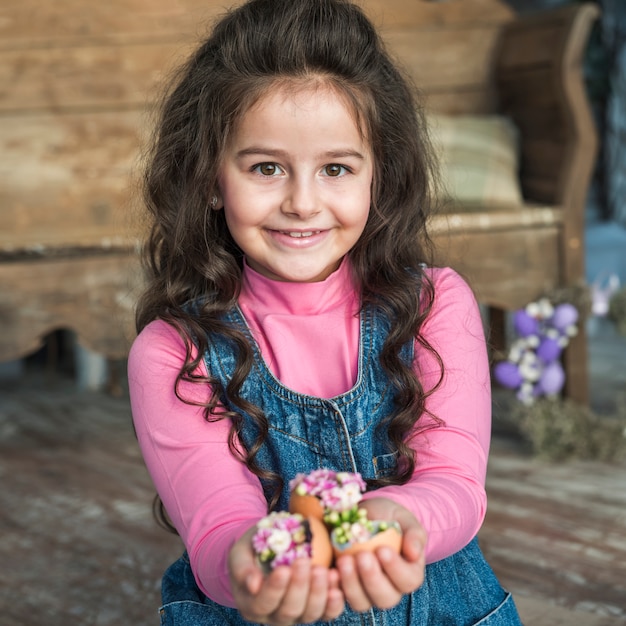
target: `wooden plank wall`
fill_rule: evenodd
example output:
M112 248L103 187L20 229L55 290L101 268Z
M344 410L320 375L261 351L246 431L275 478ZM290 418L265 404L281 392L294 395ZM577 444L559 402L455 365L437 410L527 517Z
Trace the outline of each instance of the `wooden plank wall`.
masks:
M148 123L146 111L168 69L183 59L227 1L177 0L114 0L104 3L86 3L79 0L4 0L0 6L0 252L52 247L121 246L136 233L133 218L137 203L132 174L138 169L139 149ZM363 7L381 27L392 48L429 97L431 108L456 112L492 109L491 59L501 24L511 18L511 10L496 0L457 0L441 4L416 0L368 0Z
M88 4L75 0L42 3L37 0L9 1L0 7L0 98L0 251L54 247L83 247L121 245L129 238L133 201L131 173L136 166L145 122L145 109L151 93L181 45L180 32L192 32L194 15L185 6L135 0Z

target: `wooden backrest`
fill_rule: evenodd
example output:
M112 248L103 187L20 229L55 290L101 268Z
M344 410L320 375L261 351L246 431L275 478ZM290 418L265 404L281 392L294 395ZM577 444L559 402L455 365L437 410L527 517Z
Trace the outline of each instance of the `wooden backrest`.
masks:
M565 284L580 284L585 276L584 253L585 206L598 146L598 139L585 85L582 65L590 31L599 14L597 5L589 3L567 5L543 15L530 15L507 26L503 32L496 71L501 110L514 120L523 138L520 162L520 177L523 193L527 200L563 207L561 249L562 279Z
M168 69L183 59L203 35L209 22L222 11L228 0L116 0L85 3L80 0L4 0L0 6L0 84L5 86L0 92L0 252L45 246L82 247L123 244L128 238L135 199L131 182L147 120L145 113ZM502 29L514 19L514 12L500 0L448 0L440 3L423 0L364 0L361 4L381 30L392 51L424 93L429 110L451 113L486 113L496 110L495 65Z
M534 200L564 205L578 204L580 195L585 193L587 185L585 172L593 161L596 148L596 136L581 69L589 32L599 13L597 5L588 4L565 6L548 14L527 16L508 26L504 31L499 51L496 78L501 97L501 110L512 117L524 138L522 161L522 182L526 195Z
M203 34L210 21L223 12L227 0L183 0L173 3L169 0L112 0L106 3L84 3L77 0L59 0L43 3L38 0L5 0L0 7L0 54L8 87L0 93L0 114L73 109L142 107L153 92L154 85L172 63L186 54ZM501 0L448 0L442 3L423 0L363 0L360 5L378 26L394 52L424 92L432 95L433 108L449 111L492 109L493 55L503 25L511 21L515 13Z
M440 113L461 114L492 113L497 107L495 84L495 58L503 27L514 19L515 15L511 8L498 0L449 0L442 2L423 0L367 0L360 4L379 27L392 52L406 69L418 88L426 98L427 108Z

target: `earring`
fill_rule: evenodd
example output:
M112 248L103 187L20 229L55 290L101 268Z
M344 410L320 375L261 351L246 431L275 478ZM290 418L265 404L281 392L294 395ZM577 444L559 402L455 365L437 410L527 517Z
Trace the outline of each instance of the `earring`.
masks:
M216 195L213 195L210 202L211 208L214 209L217 207L218 199Z

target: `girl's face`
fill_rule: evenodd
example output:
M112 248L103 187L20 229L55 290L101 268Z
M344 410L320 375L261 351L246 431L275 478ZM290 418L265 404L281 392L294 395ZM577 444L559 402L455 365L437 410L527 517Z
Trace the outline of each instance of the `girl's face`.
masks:
M359 131L352 112L333 90L322 87L295 91L277 90L266 94L242 118L229 142L218 176L218 184L230 234L245 254L249 265L264 276L281 281L304 282L321 281L331 274L362 234L369 214L373 166L373 158L369 144Z

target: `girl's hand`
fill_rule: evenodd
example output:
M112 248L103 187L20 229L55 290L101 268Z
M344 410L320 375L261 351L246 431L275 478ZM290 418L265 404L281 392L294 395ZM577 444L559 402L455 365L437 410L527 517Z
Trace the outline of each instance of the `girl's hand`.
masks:
M252 527L230 550L228 565L232 590L237 609L246 620L276 626L289 626L293 624L317 621L329 621L339 616L344 610L344 597L340 588L337 571L318 566L312 566L308 559L299 559L289 567L278 567L269 574L264 574L257 563L251 543L256 527Z
M362 502L360 506L367 509L369 520L395 520L400 524L403 534L401 554L397 554L389 548L385 547L378 548L374 553L365 552L352 556L342 556L337 561L341 587L348 603L356 612L363 612L374 606L383 609L391 608L400 602L403 595L412 592L421 586L424 580L426 533L421 525L410 511L390 500L383 498L373 498Z

